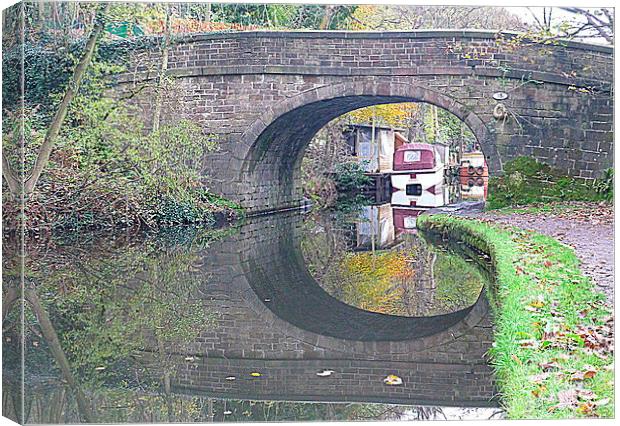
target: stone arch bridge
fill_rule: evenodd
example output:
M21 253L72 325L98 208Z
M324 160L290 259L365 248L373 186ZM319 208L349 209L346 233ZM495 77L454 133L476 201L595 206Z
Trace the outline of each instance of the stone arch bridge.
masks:
M593 179L613 163L613 48L567 41L538 43L518 35L465 30L453 31L438 30L403 32L248 32L193 35L176 39L169 52L168 74L174 78L174 88L163 97L162 120L172 122L183 117L199 123L206 132L218 135L221 150L204 158L206 185L214 191L239 202L252 213L298 206L303 201L299 173L304 150L315 133L332 119L351 110L376 104L403 102L427 102L452 112L471 128L486 155L492 173L501 172L506 161L521 155L532 156L572 175ZM128 72L117 76L116 94L143 88L132 99L149 127L156 95L151 91L161 66L161 53L156 49L146 49L132 56Z

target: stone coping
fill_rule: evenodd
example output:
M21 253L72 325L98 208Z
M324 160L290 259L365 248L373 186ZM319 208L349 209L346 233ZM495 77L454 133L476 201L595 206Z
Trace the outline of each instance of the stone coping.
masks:
M457 30L453 29L435 29L431 30L393 31L337 31L315 30L282 31L272 30L234 31L224 31L208 33L179 34L175 40L183 42L189 42L218 39L261 38L284 38L341 39L383 39L406 38L412 39L453 38L495 39L499 33L509 38L515 37L524 34L518 32L498 30L488 30L466 29ZM557 39L559 45L571 48L598 52L612 55L614 51L613 46L609 46L564 39ZM162 36L149 36L156 39Z
M522 80L525 76L531 80L537 80L547 83L579 87L596 86L605 92L610 90L609 83L600 80L578 77L569 77L548 72L522 69L514 69L507 71L502 71L496 68L482 66L470 67L447 66L389 67L337 67L286 65L227 65L222 66L190 67L171 68L167 71L168 75L176 77L193 77L210 76L266 74L324 76L343 76L347 77L362 76L417 76L440 75L469 76L500 77ZM157 78L158 73L146 71L126 72L116 75L117 82L122 83L150 80Z

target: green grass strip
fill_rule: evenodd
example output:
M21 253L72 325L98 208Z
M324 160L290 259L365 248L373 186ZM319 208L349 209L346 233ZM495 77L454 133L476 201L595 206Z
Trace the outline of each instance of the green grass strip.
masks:
M580 272L578 259L573 249L547 236L514 228L502 228L484 221L454 217L447 215L421 215L416 224L423 231L440 233L451 239L465 242L485 252L491 257L496 279L493 288L487 291L494 313L494 345L490 351L491 363L496 373L501 400L509 419L554 419L584 417L613 417L613 356L607 345L612 344L610 325L612 310L604 303L604 296L594 290L591 281Z

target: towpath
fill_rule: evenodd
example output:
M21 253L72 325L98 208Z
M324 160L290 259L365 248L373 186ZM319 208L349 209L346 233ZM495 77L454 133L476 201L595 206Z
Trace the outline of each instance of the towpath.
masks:
M614 222L613 207L607 204L587 203L578 203L565 203L551 207L548 211L530 208L523 211L503 212L497 212L491 211L475 214L475 216L486 218L498 223L517 227L541 233L553 237L574 248L576 254L581 261L581 268L584 274L591 277L597 288L605 294L608 302L613 304L614 286Z

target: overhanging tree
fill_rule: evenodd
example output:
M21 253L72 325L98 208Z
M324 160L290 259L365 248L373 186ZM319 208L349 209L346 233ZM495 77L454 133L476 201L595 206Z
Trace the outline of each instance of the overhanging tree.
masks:
M48 163L56 140L60 132L70 104L79 90L83 78L92 60L96 45L105 27L105 17L110 7L110 3L105 3L99 7L92 30L89 36L83 53L75 69L62 99L47 130L43 141L37 153L35 162L31 172L27 178L14 170L4 154L2 159L3 175L12 196L16 199L22 190L26 196L32 193L44 170Z

